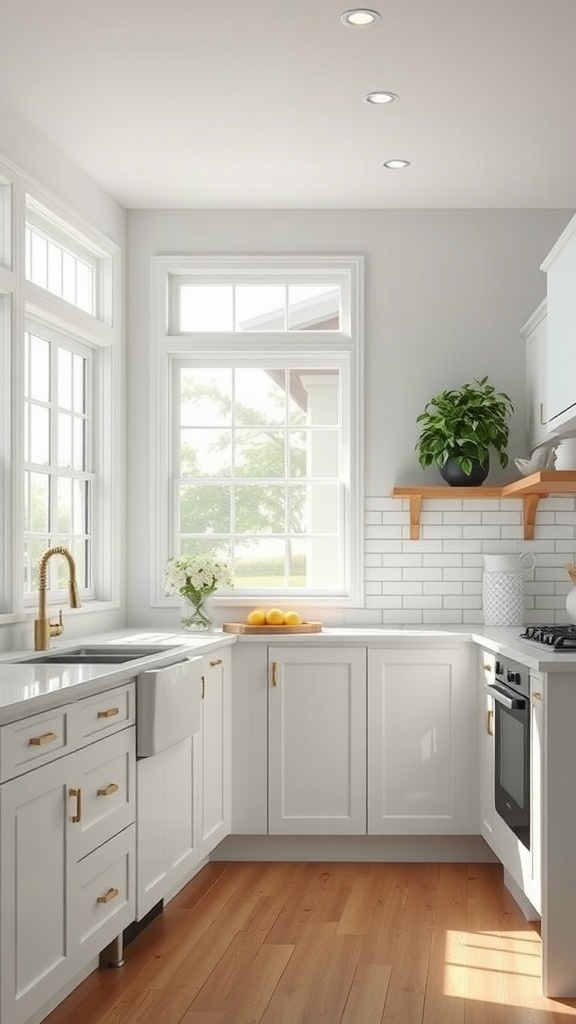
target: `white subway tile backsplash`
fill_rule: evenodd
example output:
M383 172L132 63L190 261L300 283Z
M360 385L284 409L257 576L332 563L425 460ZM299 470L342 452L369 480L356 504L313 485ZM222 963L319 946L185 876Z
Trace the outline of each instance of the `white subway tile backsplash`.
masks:
M442 607L442 599L439 595L433 596L418 595L420 596L404 596L402 602L404 608L418 608L425 609Z
M525 541L523 537L522 502L518 500L493 501L488 499L446 500L424 503L421 515L421 537L415 542L409 538L409 501L371 496L365 503L365 607L345 613L347 623L375 623L387 625L482 623L482 577L485 554L532 552L537 558L535 574L524 577L525 622L566 622L565 597L571 584L566 575L566 563L576 560L576 499L572 497L554 497L541 500L538 508L535 541Z
M439 566L443 567L450 566L461 566L463 557L461 554L448 553L444 552L443 553L433 554L423 554L423 566Z

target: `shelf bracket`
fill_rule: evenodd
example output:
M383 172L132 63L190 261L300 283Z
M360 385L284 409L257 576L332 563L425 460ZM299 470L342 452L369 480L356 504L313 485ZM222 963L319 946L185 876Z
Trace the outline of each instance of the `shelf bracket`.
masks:
M410 540L418 540L420 536L420 522L422 503L422 494L410 494L409 499L410 529Z
M535 523L537 510L540 499L542 495L537 493L527 494L522 496L523 510L523 534L524 540L533 540L535 532Z

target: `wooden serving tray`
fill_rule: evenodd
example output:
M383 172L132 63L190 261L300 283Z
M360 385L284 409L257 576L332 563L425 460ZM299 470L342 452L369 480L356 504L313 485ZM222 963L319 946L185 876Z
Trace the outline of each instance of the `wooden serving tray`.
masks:
M223 631L238 634L305 634L318 633L322 631L322 624L319 622L303 622L298 625L271 625L267 624L261 625L250 625L246 623L224 623L222 627Z

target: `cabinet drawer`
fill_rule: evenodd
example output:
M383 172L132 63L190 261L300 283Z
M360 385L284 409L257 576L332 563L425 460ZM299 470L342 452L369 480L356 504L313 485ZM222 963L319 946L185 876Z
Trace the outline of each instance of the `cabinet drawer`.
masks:
M72 744L71 734L70 705L46 712L3 726L0 730L0 781L5 781L52 760L68 750Z
M75 755L68 777L69 836L71 853L75 860L80 860L129 825L135 820L135 728L129 728L89 746Z
M97 954L135 919L135 827L133 824L74 866L74 900L72 934L76 950L81 951L80 961L84 963Z
M135 689L134 682L130 682L119 687L91 697L80 700L73 708L76 745L82 745L107 734L112 733L124 728L135 721L135 701L134 697Z

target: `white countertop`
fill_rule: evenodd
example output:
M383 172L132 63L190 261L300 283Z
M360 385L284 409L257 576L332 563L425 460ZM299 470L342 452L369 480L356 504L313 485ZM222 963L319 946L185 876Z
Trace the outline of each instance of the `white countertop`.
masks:
M148 644L154 647L166 646L166 654L155 654L145 658L117 664L41 664L22 662L14 665L14 659L32 657L41 653L29 650L6 652L0 656L0 725L110 689L131 678L146 669L172 663L182 653L203 653L234 642L234 637L218 632L191 634L154 631L150 629L127 629L85 637L79 640L52 642L49 654L81 646L99 644L144 646Z
M529 668L545 672L576 672L576 651L562 654L540 645L520 640L521 627L454 626L445 627L330 627L317 634L280 634L272 638L271 634L241 635L229 634L218 630L197 634L158 631L133 628L85 637L80 640L52 642L50 652L91 644L166 646L166 653L118 664L91 665L83 664L48 664L14 663L14 659L34 655L33 651L13 651L0 655L0 725L115 687L148 668L170 663L179 656L180 651L202 653L238 642L321 645L404 646L425 644L434 647L455 643L472 642L492 652L517 660Z

